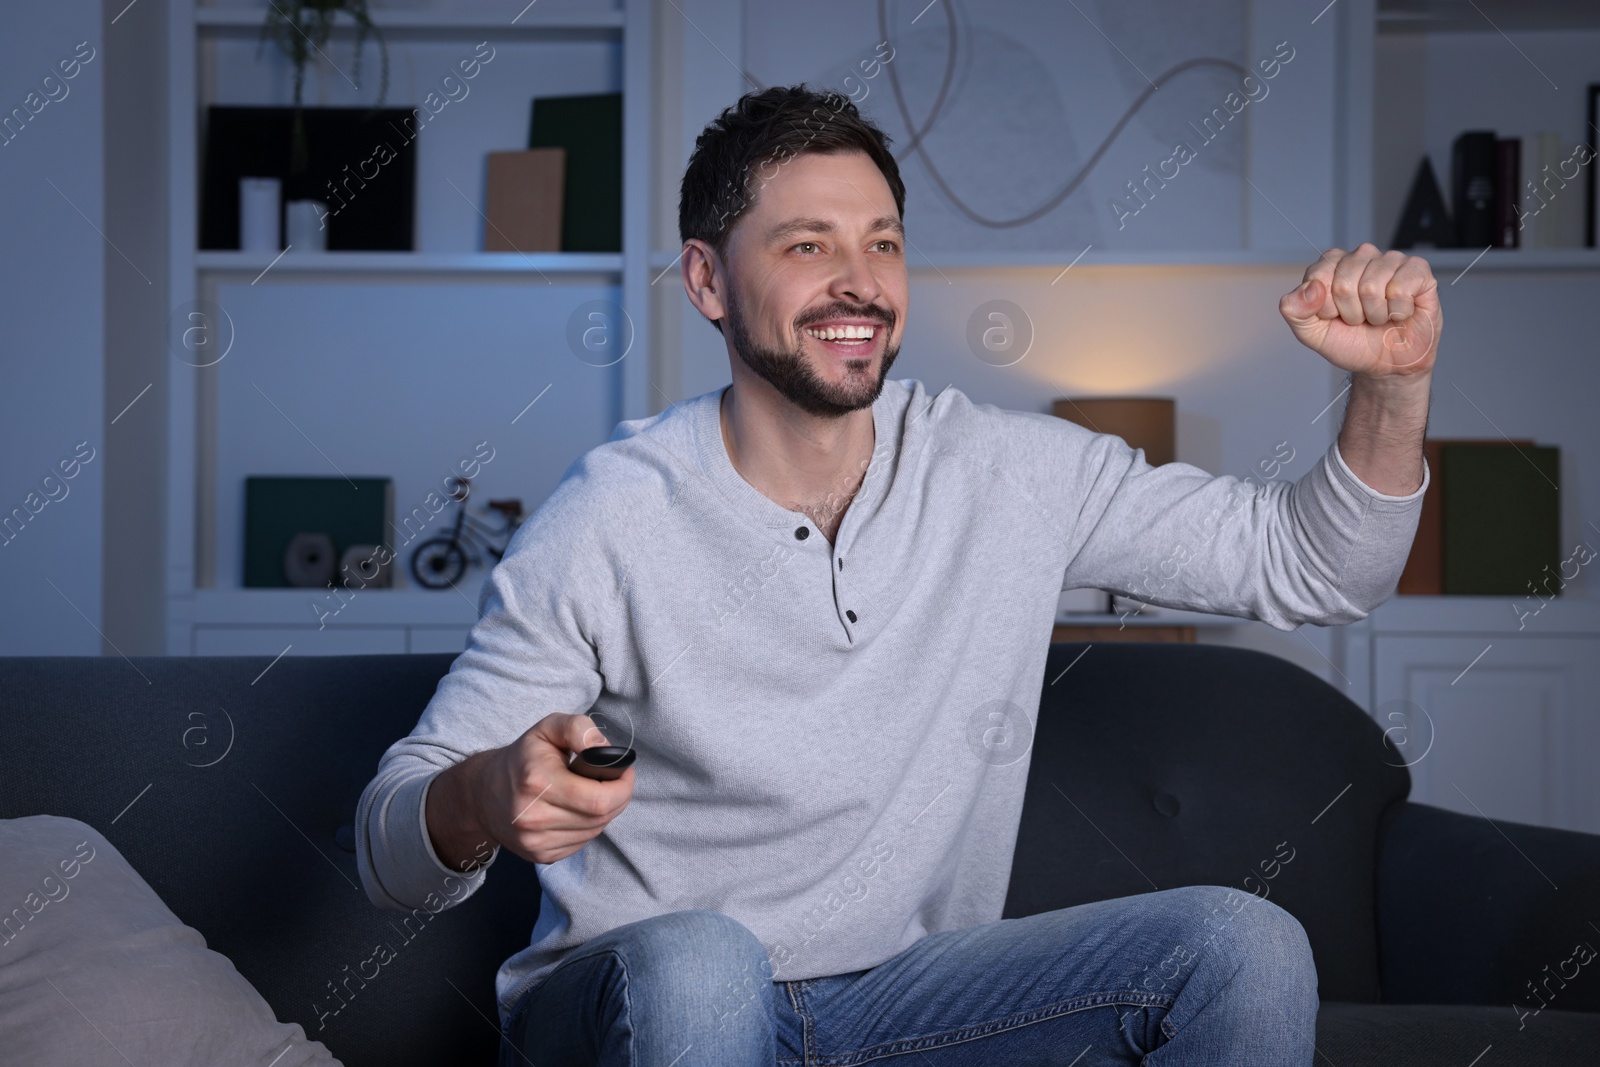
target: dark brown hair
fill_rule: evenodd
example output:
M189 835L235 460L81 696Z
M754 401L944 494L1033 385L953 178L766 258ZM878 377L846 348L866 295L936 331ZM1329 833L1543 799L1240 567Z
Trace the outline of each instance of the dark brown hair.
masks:
M681 183L679 213L680 239L699 238L722 256L735 223L752 207L760 187L774 175L770 170L804 153L830 154L863 151L878 167L894 196L897 212L903 221L905 192L896 161L889 151L890 138L860 113L853 102L837 92L818 93L802 85L775 87L746 94L707 125L698 138Z

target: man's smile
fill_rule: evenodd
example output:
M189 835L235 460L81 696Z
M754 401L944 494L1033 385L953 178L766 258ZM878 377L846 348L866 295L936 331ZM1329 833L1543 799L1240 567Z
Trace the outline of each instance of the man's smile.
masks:
M881 350L880 335L886 335L888 327L882 324L858 319L845 319L803 327L801 331L825 351L846 358L863 358Z

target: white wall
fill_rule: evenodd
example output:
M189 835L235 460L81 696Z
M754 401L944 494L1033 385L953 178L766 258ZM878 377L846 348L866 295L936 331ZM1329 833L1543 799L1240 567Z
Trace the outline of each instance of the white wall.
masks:
M159 272L160 263L127 264L103 239L102 92L105 45L101 31L101 4L88 0L61 0L8 11L0 43L0 117L22 109L0 152L0 203L5 206L0 256L0 446L0 516L40 509L13 529L0 551L0 654L100 654L102 489L106 453L114 444L103 431L102 274L112 259L130 274ZM83 43L86 62L72 79L40 83ZM93 456L70 480L43 482L63 460L71 460L81 442L83 456Z

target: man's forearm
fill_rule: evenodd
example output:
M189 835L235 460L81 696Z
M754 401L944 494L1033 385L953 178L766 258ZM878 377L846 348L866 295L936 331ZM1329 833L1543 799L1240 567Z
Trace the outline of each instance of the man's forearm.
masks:
M481 865L496 844L482 824L479 814L479 772L484 762L494 754L492 750L477 753L439 773L428 788L425 810L426 828L436 854L445 865L457 870L467 871Z
M1393 496L1406 496L1421 487L1423 476L1423 443L1427 422L1432 371L1417 374L1374 377L1358 373L1352 375L1350 396L1338 442L1339 452L1352 473L1377 492Z

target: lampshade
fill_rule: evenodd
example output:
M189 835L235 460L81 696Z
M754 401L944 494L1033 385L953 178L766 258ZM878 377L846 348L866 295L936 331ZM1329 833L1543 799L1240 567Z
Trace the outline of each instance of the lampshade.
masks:
M1146 461L1155 467L1175 460L1175 399L1162 397L1081 397L1055 400L1051 414L1098 432L1120 436L1133 448L1144 450Z

